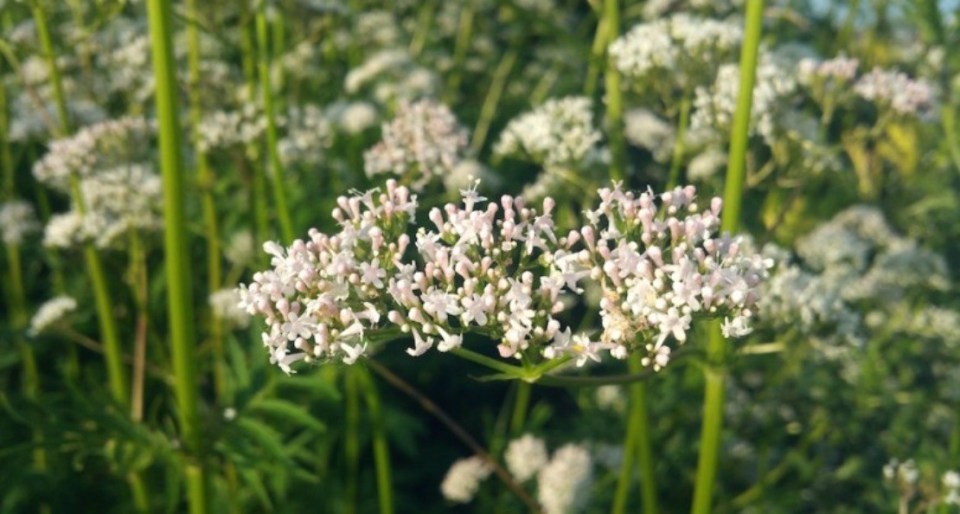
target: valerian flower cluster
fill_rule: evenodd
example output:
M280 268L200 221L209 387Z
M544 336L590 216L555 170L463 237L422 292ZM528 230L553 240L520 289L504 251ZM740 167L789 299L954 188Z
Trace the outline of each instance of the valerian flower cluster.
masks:
M721 200L715 197L701 210L692 185L661 194L625 192L619 185L599 190L600 206L585 213L588 223L563 235L553 222L554 201L547 197L538 211L519 197L503 196L499 202L488 202L473 189L462 190L462 205L447 204L428 213L429 226L421 226L411 238L407 228L416 221L417 198L393 180L383 188L340 198L333 214L341 230L331 236L312 229L307 240L296 240L287 249L271 241L263 246L272 257L272 269L256 273L251 284L240 286L241 307L266 319L268 327L262 338L274 362L288 373L296 360L355 362L367 349L369 339L390 329L410 335L414 344L406 352L416 357L435 347L443 353L461 347L466 332L481 333L498 342L499 356L535 362L544 359L575 359L578 366L607 354L621 360L632 352L641 352L645 363L658 370L669 362L670 342L684 343L695 319L725 316L724 335L734 337L749 333L759 286L772 262L742 252L738 238L719 234ZM560 294L581 295L587 280L600 284L603 294L599 312L603 328L599 334L575 333L557 317L566 308Z

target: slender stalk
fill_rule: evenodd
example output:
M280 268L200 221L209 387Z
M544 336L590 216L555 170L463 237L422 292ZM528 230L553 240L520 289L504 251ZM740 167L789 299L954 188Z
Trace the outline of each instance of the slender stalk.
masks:
M510 73L518 58L518 52L514 49L510 49L501 59L494 73L482 106L480 116L474 129L470 147L471 153L475 155L483 148L498 105Z
M515 481L507 470L498 462L459 424L431 400L411 385L382 365L372 360L367 360L367 366L386 381L408 396L417 401L424 410L431 414L477 455L487 462L501 481L523 502L531 513L541 513L543 508Z
M592 99L596 92L597 88L600 71L604 66L604 60L608 44L607 31L607 25L605 19L601 16L598 21L587 72L584 89L584 95Z
M517 387L514 402L512 415L510 419L510 435L516 437L522 433L526 419L526 415L529 407L532 385L523 381L517 383Z
M619 71L610 61L608 55L605 72L606 108L606 122L611 156L610 179L614 181L622 181L626 176L626 147L623 129L623 105ZM605 47L619 36L620 19L619 0L604 0L603 16L605 25L606 41Z
M759 45L762 30L763 0L748 0L746 7L744 39L740 59L740 82L737 107L734 118L724 197L724 210L721 225L722 230L731 232L737 229L739 223L750 117ZM708 365L705 369L705 398L702 430L692 510L693 514L710 514L722 430L725 372L723 365L727 352L726 343L721 332L720 323L717 319L709 325L709 338L707 350Z
M92 242L84 244L83 252L88 275L92 283L101 337L104 344L104 353L107 369L109 385L113 396L121 406L126 406L130 404L129 392L126 373L122 360L122 349L117 326L113 313L113 306L102 262L98 253ZM81 215L86 214L86 205L80 189L79 178L74 174L71 178L72 199Z
M59 69L44 9L41 2L34 2L32 12L44 57L47 61L49 77L60 122L60 126L64 135L71 133L71 124L64 93Z
M259 73L262 102L267 123L266 134L267 157L272 175L272 183L274 195L281 232L284 242L290 243L294 237L294 232L287 202L286 190L284 182L284 172L278 149L278 134L274 109L274 97L270 74L271 68L268 27L265 2L263 1L256 16L256 29L259 60Z
M408 50L411 57L416 58L422 51L425 45L428 35L433 24L434 13L436 9L438 2L434 0L428 0L421 3L417 18L416 29L411 40Z
M346 482L345 493L346 513L355 514L359 511L357 503L358 496L359 456L359 424L359 393L358 378L355 370L351 368L345 372L345 421L344 444L344 454L346 462Z
M679 185L680 177L680 170L685 151L684 142L689 121L691 102L689 94L685 94L681 101L679 115L678 126L675 139L668 181L666 189L670 190Z
M380 514L390 514L394 513L390 458L379 394L374 382L366 370L361 369L359 376L363 389L371 424L378 496Z
M131 416L134 421L140 422L143 417L146 353L149 320L148 305L148 273L145 252L140 237L134 230L130 232L130 285L134 296L137 313L134 353L133 371L131 389Z
M219 228L213 192L216 179L209 165L207 156L200 144L199 128L202 116L200 81L200 47L197 23L188 23L187 28L188 54L188 86L190 105L190 117L196 161L196 172L201 198L201 206L207 257L207 289L210 294L222 287L222 267ZM218 402L222 405L229 405L225 367L226 359L223 343L223 325L221 320L211 313L207 329L213 355L214 386ZM197 0L187 0L186 7L191 18L198 19Z
M8 138L9 126L9 113L6 85L5 81L0 87L0 173L2 173L2 182L0 182L0 198L7 200L12 199L15 195L15 173L12 149ZM5 73L5 66L0 68Z
M475 14L475 0L468 0L462 4L454 50L453 63L453 68L448 81L446 89L447 102L456 97L462 80L463 72L463 65L469 48L472 35L473 21Z
M207 500L205 471L201 463L202 452L198 414L198 394L193 323L193 303L190 278L190 261L187 255L187 237L184 208L180 128L177 109L175 65L171 41L172 27L170 2L162 0L147 0L147 6L156 89L156 102L164 199L164 241L171 352L181 437L186 447L198 461L186 465L187 492L191 514L204 514L207 509Z
M643 510L644 514L655 514L658 510L656 498L656 489L649 429L649 421L646 406L646 385L640 381L630 385L630 408L628 416L628 425L620 474L615 493L612 513L623 514L626 510L634 469L633 457L637 456L640 467L640 473ZM628 361L630 373L635 374L642 372L643 368L639 355L632 355Z

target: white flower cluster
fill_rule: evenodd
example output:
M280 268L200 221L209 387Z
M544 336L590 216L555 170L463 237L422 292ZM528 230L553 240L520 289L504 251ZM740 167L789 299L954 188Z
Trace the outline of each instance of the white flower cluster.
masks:
M389 180L385 191L374 190L339 199L333 214L342 231L330 236L311 229L309 241L297 240L287 250L275 243L265 243L273 268L254 275L252 284L240 288L242 306L252 314L264 316L270 329L262 336L274 362L289 373L291 362L338 359L351 364L366 350L365 336L391 326L413 336L412 356L419 356L436 345L441 352L460 347L464 332L477 331L497 340L501 357L575 358L578 365L599 360L602 351L622 359L635 349L646 352L645 363L659 370L670 358L669 337L683 344L694 318L730 315L724 324L724 335L734 337L748 333L757 287L771 263L740 251L739 239L717 235L721 199L715 198L703 213L696 204L694 187L679 188L658 197L649 192L638 195L617 188L600 190L601 207L587 213L589 224L564 236L556 234L551 214L555 201L545 198L542 214L524 204L522 198L504 196L499 203L488 203L472 189L463 191L463 207L452 204L431 210L428 217L437 230L422 227L417 231L413 258L404 255L411 242L405 227L414 221L416 198L405 188ZM602 284L601 318L604 332L595 340L586 334L571 334L554 316L565 308L559 297L563 290L582 295L579 283L588 279Z
M240 297L236 289L223 289L211 293L208 298L208 303L214 316L218 319L225 322L231 326L239 328L244 328L249 325L250 317L249 313L239 306Z
M479 455L455 461L448 471L441 485L441 492L447 500L458 503L469 503L476 494L480 485L492 472L492 467Z
M609 52L615 66L627 78L637 83L648 78L654 78L659 81L664 76L670 76L684 85L690 80L686 75L696 71L702 73L719 62L723 62L732 56L742 41L742 29L740 23L706 18L680 13L672 16L637 25L610 45Z
M92 241L100 248L108 248L130 231L153 231L162 228L163 219L161 211L162 195L162 180L152 169L144 165L131 164L100 171L80 179L79 190L84 202L84 211L74 206L68 212L52 216L45 230L44 245L49 247L66 248Z
M843 357L852 349L861 347L870 332L886 333L892 330L923 337L951 337L960 322L955 312L931 305L917 311L909 300L911 296L947 290L950 282L947 264L943 257L918 245L915 241L894 233L878 209L867 206L854 206L842 212L797 242L797 252L801 260L791 264L789 256L776 249L768 250L781 253L776 259L780 264L765 284L759 304L762 317L779 330L793 330L802 336L816 336L815 343L824 343L819 349L828 360ZM860 314L868 310L866 318Z
M332 145L334 128L325 111L316 105L307 105L303 106L294 106L289 109L286 119L286 135L278 141L278 151L281 159L286 166L296 162L308 166L315 166L320 164L324 156L324 151Z
M0 237L5 245L20 245L24 240L25 236L38 230L40 226L36 218L33 206L28 202L21 200L12 200L7 202L0 204Z
M555 451L550 461L539 472L537 482L538 486L537 497L544 510L545 514L569 514L583 510L590 498L590 489L593 484L592 460L589 451L583 446L575 444L568 444Z
M418 98L432 96L438 88L439 78L430 70L415 64L405 48L393 48L379 51L371 56L360 66L349 71L344 82L344 88L348 94L355 94L366 88L372 89L373 98L384 105L401 100L412 100Z
M378 113L376 109L372 104L362 101L357 101L353 102L339 102L333 104L327 108L328 118L349 135L359 134L376 125L378 118Z
M74 298L67 296L58 296L42 304L32 318L30 323L30 327L28 333L32 336L36 336L56 324L61 322L66 316L77 309L77 303Z
M781 108L789 104L789 97L795 92L797 84L793 67L784 62L779 56L768 52L761 52L756 73L751 112L751 133L760 135L769 143L775 140L778 124L778 114ZM739 66L735 64L725 64L720 67L715 82L711 87L696 87L690 124L690 132L713 131L722 139L730 134L739 90Z
M821 81L831 81L838 85L849 84L856 76L859 64L858 59L842 56L838 56L831 59L820 61L810 58L805 58L800 60L797 66L798 78L802 83L809 85Z
M535 476L547 463L549 457L546 446L543 440L531 434L526 434L510 442L504 454L504 459L511 474L518 482L524 482Z
M943 474L942 483L946 491L946 493L941 500L943 505L960 505L960 474L956 471L950 470Z
M85 178L97 171L135 160L150 147L146 143L153 130L152 123L142 117L125 117L106 121L82 128L70 137L50 142L47 154L33 165L33 174L38 181L48 186L63 192L69 192L71 177Z
M558 99L550 99L537 108L514 119L506 126L494 148L494 154L499 156L523 158L547 167L572 165L584 159L602 137L599 131L594 127L591 100L585 97L566 97Z
M889 461L883 468L883 474L885 479L889 481L893 481L911 486L916 484L920 476L919 471L914 460L910 459L902 462L895 458Z
M624 135L628 142L638 147L649 150L657 162L668 162L672 155L676 136L676 132L673 126L649 109L637 108L626 112L624 116Z
M382 140L364 154L364 170L369 177L381 174L398 175L401 183L407 184L415 191L421 191L428 183L451 174L460 162L467 146L467 132L459 124L455 116L448 107L433 100L421 100L414 103L402 103L392 121L383 125Z
M894 112L903 115L920 115L925 113L933 106L933 91L930 85L921 79L912 79L905 74L900 72L874 68L871 72L861 77L854 86L854 91L863 98L892 108Z
M209 152L214 150L229 149L236 146L250 144L262 136L267 127L267 121L260 108L255 103L247 102L239 110L217 111L207 114L200 122L198 128L200 151Z
M635 195L617 188L599 190L600 207L586 213L590 223L579 231L587 248L578 252L557 251L553 256L555 274L576 292L581 292L576 283L587 278L600 284L602 291L600 309L603 331L597 342L571 341L557 342L545 350L547 357L561 349L577 354L581 363L586 357L598 361L597 350L605 349L618 358L625 358L638 340L647 341L644 363L658 370L667 364L671 349L665 343L669 337L682 344L694 318L705 314L726 316L723 325L724 337L738 337L748 334L760 285L774 262L741 248L741 239L718 235L722 199L714 198L704 210L696 201L696 189L691 185L661 194L658 199L651 191Z

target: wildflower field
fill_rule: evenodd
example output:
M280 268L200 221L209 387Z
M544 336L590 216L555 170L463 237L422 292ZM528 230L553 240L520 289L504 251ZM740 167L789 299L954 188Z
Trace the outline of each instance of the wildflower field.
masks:
M938 0L0 0L0 513L439 513L944 514L960 512L960 181L960 2Z

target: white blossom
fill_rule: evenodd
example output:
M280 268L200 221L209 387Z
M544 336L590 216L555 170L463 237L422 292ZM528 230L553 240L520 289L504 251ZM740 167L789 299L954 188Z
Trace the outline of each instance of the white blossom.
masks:
M35 336L43 332L58 323L62 322L69 314L77 309L77 303L74 298L67 296L58 296L42 304L32 318L30 323L29 334Z
M480 485L492 472L491 466L482 457L474 456L468 458L457 460L449 469L441 485L441 492L447 500L457 503L469 503L476 494Z
M524 482L533 477L547 464L548 456L546 446L543 440L531 434L524 434L523 436L510 442L504 454L504 459L510 472L517 481Z
M0 237L5 245L21 245L25 239L25 236L38 230L40 226L36 218L34 210L30 203L22 200L12 200L4 203L0 204Z
M551 460L541 470L538 475L538 500L543 507L545 514L570 514L581 511L586 506L593 480L592 461L589 451L585 447L574 444L568 444L557 450L553 455Z

